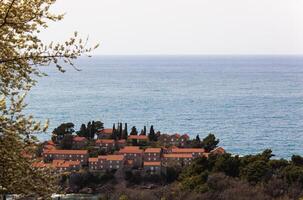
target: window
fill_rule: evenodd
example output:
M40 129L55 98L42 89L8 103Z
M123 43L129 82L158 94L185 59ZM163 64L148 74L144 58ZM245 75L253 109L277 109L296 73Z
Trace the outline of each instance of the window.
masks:
M148 158L148 160L151 160L151 158Z
M110 168L112 168L112 165L110 165Z
M118 168L119 168L119 165L115 166Z
M154 153L154 156L156 156L156 153Z
M83 158L83 155L80 156Z
M133 155L136 157L136 154Z
M154 158L154 162L156 159L157 158Z

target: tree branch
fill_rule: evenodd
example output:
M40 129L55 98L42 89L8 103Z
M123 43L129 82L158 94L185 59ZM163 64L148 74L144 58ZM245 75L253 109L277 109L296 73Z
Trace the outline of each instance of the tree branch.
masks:
M3 22L0 26L1 29L7 22L7 19L10 11L15 1L16 0L12 0L8 8L4 18L3 21Z

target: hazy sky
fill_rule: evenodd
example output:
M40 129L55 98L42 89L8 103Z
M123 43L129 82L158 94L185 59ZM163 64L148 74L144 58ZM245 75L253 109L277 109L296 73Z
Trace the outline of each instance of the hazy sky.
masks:
M52 24L48 30L42 33L43 38L47 40L51 39L60 41L65 39L76 30L84 36L89 35L91 43L100 42L101 46L94 54L303 54L303 0L57 0L53 11L66 13L65 19L57 24Z

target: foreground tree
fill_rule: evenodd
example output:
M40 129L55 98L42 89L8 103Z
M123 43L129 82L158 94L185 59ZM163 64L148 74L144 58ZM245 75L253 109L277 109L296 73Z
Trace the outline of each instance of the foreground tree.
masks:
M30 154L35 145L36 139L33 134L46 130L48 123L42 128L40 123L34 121L32 116L25 116L22 112L25 106L24 101L25 95L36 82L36 77L46 75L38 69L43 66L54 65L62 72L64 72L63 65L66 64L74 66L73 60L82 54L90 52L93 48L86 48L86 42L77 37L77 32L64 43L53 43L47 44L43 43L39 37L39 32L43 29L47 28L47 23L51 21L60 21L64 16L52 14L49 10L51 6L55 3L55 0L32 0L28 1L16 0L1 0L0 3L0 164L0 194L6 194L11 193L23 196L39 196L46 200L55 189L52 185L52 179L46 171L41 171L31 166L34 159L30 156L25 156L25 152Z

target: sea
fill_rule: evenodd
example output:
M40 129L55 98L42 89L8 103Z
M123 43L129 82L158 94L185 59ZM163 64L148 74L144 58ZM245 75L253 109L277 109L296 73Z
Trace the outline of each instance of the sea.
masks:
M105 127L111 128L117 122L128 123L129 130L133 125L140 131L146 125L148 130L151 125L162 133L187 133L194 139L198 133L201 139L211 133L221 140L219 145L225 148L228 152L241 155L258 153L268 148L272 149L277 158L284 158L288 159L294 154L303 155L303 57L299 56L222 56L202 56L192 55L150 56L94 56L90 58L81 58L75 62L76 69L70 66L65 66L66 72L62 73L52 66L39 68L49 76L37 78L38 83L28 94L26 100L28 104L25 113L33 115L39 121L51 120L47 133L43 133L38 136L40 140L46 140L50 138L52 130L60 124L66 122L74 122L76 131L84 123L94 120L99 120L105 123Z

